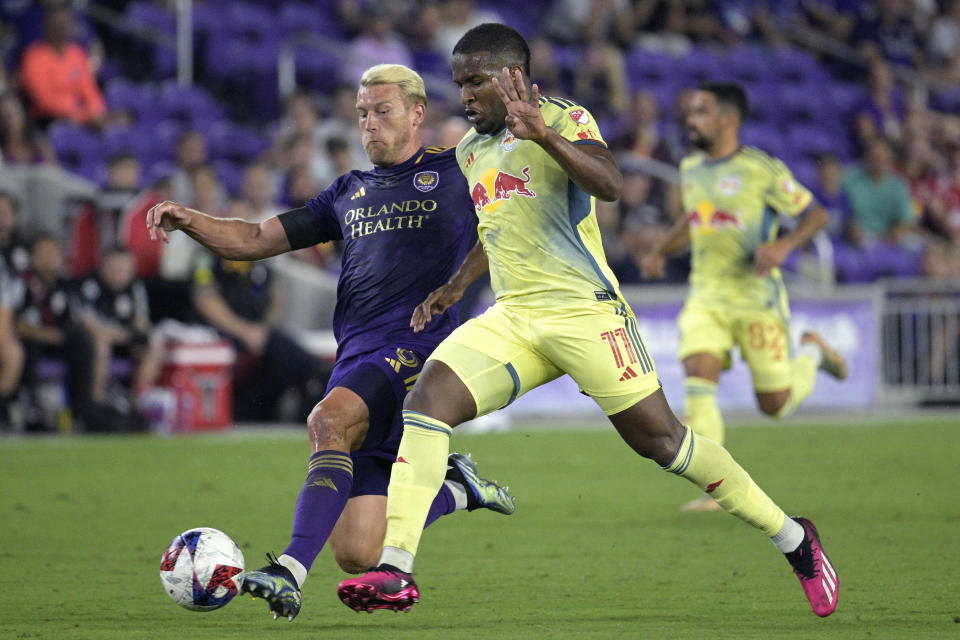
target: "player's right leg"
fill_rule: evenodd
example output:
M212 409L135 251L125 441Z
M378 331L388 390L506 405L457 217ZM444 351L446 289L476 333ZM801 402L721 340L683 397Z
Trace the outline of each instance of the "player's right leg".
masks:
M722 416L717 403L717 385L723 365L721 359L712 353L700 352L688 355L683 360L685 375L685 413L684 422L698 434L723 444L725 437L725 428ZM681 507L682 511L692 513L716 511L723 509L709 494L703 494L687 502Z
M723 447L707 438L699 436L679 422L670 410L662 391L657 391L624 411L609 416L624 440L639 454L654 460L664 469L687 479L711 495L725 510L766 534L785 555L793 568L815 613L820 616L830 615L837 605L838 575L824 552L815 528L806 519L790 519L759 487Z
M369 412L362 397L348 387L336 386L313 409L307 421L311 451L306 479L297 501L290 544L279 558L268 557L269 564L246 575L242 589L253 596L266 599L275 619L282 616L292 620L299 613L302 601L300 590L314 561L333 530L347 502L353 483L353 461L349 452L354 443L362 441L368 430Z

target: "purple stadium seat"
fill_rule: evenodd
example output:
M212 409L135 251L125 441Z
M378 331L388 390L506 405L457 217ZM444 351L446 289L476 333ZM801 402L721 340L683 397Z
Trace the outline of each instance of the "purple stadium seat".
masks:
M780 85L777 96L780 107L787 118L793 121L814 122L824 111L824 102L822 92L822 85L793 83Z
M165 118L178 120L185 122L208 121L222 116L222 107L203 89L196 85L190 86L182 86L172 81L162 84L159 91L159 101Z
M157 120L159 116L155 93L150 85L140 85L124 78L116 78L107 83L104 93L105 100L109 109L122 109L130 111L138 121Z
M792 124L787 131L787 141L796 152L812 157L820 154L838 151L838 140L843 137L842 132L833 130L829 127L822 124Z
M312 4L301 2L284 2L278 11L277 23L281 37L287 38L303 32L307 32L335 39L344 39L345 35L338 20L316 3Z
M154 149L153 158L164 161L173 161L175 158L176 148L179 138L186 129L183 123L175 120L164 120L157 124L153 129L148 143L152 145Z
M827 73L823 67L810 53L794 47L781 47L774 50L771 68L775 74L781 81L806 83L825 79Z
M255 160L264 151L269 147L269 140L255 130L235 124L227 120L221 120L212 124L207 131L210 156L218 160L227 160L238 163L247 164Z
M627 57L626 63L629 80L632 88L643 88L650 85L669 81L677 62L675 58L660 53L647 50L637 46ZM562 56L562 52L558 51L557 55Z
M829 103L841 114L846 115L868 96L865 88L856 84L840 82L831 82L823 86L822 94Z
M237 196L242 192L243 175L243 171L241 167L235 163L225 160L218 160L213 163L220 181L228 192L233 196Z
M764 51L748 46L740 46L729 50L726 57L726 62L734 78L741 83L753 83L767 80L773 76L770 57Z
M65 121L60 121L52 124L48 130L48 135L51 143L61 164L66 170L91 179L95 179L97 167L105 160L101 138L96 134L89 130Z
M756 147L768 153L777 157L781 156L784 142L782 133L779 127L775 125L767 125L748 121L743 126L741 130L741 140L744 144Z
M126 9L125 16L134 26L148 28L172 35L176 32L176 15L159 3L148 1L137 1L129 4Z
M228 4L220 25L225 25L231 35L260 40L273 38L276 20L273 12L268 8L247 2L237 1Z

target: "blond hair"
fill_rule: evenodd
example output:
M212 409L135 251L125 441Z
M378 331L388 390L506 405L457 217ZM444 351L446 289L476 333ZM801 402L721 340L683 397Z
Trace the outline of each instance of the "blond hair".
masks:
M360 80L360 87L387 84L396 84L407 103L427 105L427 98L423 80L417 72L403 65L397 64L380 64L369 68L363 74Z

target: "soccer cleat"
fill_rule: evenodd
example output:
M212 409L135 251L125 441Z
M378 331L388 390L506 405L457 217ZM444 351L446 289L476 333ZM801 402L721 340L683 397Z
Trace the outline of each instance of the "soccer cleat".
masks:
M717 511L722 511L723 509L716 500L709 495L705 494L697 498L686 503L681 507L681 511L689 513L697 513Z
M820 368L833 377L838 380L844 380L848 374L848 369L846 360L841 354L829 346L823 338L818 333L811 331L807 331L802 334L801 343L812 343L816 345L821 349L822 357Z
M800 582L814 612L821 617L829 616L836 608L838 600L839 579L837 573L827 556L821 544L817 529L808 519L801 517L791 518L804 528L804 539L796 550L785 554Z
M379 609L408 612L419 599L419 591L411 574L403 572L391 565L382 564L372 568L362 576L345 580L338 585L337 594L341 601L350 608L358 612L363 611L370 613Z
M242 587L243 591L249 593L255 598L259 597L266 600L275 620L282 616L291 621L297 616L301 609L302 599L301 593L293 574L285 567L278 563L276 557L268 553L267 558L270 564L260 569L246 573Z
M501 487L495 482L479 477L476 464L471 458L469 454L451 453L448 458L448 468L445 479L460 483L467 489L467 510L472 511L479 508L484 508L508 515L512 514L516 509L515 499L509 494L509 487Z

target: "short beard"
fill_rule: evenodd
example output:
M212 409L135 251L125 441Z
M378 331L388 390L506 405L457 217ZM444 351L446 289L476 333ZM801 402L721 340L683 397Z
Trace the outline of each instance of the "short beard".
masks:
M711 143L702 136L698 136L694 138L690 137L690 142L693 147L703 150L709 150Z

